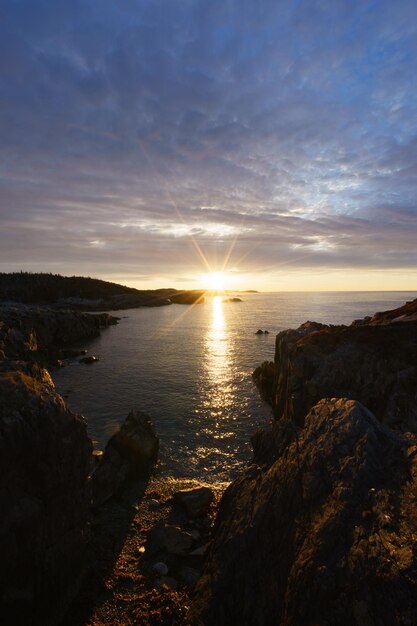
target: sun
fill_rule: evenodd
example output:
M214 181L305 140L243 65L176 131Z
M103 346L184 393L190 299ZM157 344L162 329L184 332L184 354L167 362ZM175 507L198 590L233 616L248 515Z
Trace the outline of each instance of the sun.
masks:
M221 272L212 272L203 276L205 287L212 291L221 292L225 290L227 286L228 281L228 277L225 273Z

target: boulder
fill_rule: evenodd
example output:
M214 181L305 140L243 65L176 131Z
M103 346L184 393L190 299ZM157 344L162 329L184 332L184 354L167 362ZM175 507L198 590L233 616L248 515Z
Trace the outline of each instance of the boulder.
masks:
M214 493L209 487L201 486L202 487L179 491L174 494L174 501L179 503L183 507L190 518L198 517L206 513L214 498Z
M179 556L184 556L188 554L192 547L194 540L191 534L175 526L167 524L161 523L154 526L148 534L147 543L147 552L151 553L157 553L161 551L165 551L171 554Z
M92 476L93 504L97 506L103 503L118 492L127 480L138 478L148 478L157 460L159 445L159 439L155 434L149 415L139 411L131 411L120 428L111 438L97 467Z
M257 335L263 335L264 333L265 332L261 329L259 329L254 333Z
M248 626L303 626L317 624L329 626L399 626L417 623L417 555L415 549L417 526L417 443L415 438L391 431L383 425L360 403L347 399L327 399L319 402L308 414L302 430L285 420L275 424L269 438L273 442L268 449L260 447L256 464L251 465L226 491L221 501L211 544L186 623L203 626L225 626L229 624L244 624Z

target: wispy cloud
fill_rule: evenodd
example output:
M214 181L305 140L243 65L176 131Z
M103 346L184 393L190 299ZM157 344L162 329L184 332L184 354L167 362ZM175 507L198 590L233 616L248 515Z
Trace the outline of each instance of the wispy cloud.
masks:
M417 6L414 1L340 2L317 0L302 2L243 1L103 0L99 3L23 0L3 3L0 30L0 251L1 269L29 266L109 275L111 265L119 275L172 273L173 279L201 269L190 236L196 240L209 259L221 257L236 238L229 265L240 262L243 269L263 270L290 263L293 268L415 268L417 260L417 95L412 78L417 74Z

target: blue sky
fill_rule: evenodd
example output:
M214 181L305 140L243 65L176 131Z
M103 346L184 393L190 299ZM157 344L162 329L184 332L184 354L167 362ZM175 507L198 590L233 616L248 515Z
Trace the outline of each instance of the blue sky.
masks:
M270 289L377 288L417 289L417 89L417 3L410 1L323 1L173 0L71 0L4 0L0 2L0 270L30 269L97 276L140 286L197 286L208 266L217 271L225 264L236 286Z

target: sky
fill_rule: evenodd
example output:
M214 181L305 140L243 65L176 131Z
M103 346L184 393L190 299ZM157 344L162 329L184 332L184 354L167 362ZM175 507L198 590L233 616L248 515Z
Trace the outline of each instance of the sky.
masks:
M197 288L203 286L209 271L226 271L229 288L269 290L342 290L417 289L417 3L413 0L293 0L0 0L0 271L42 271L93 276L144 288L162 287Z

